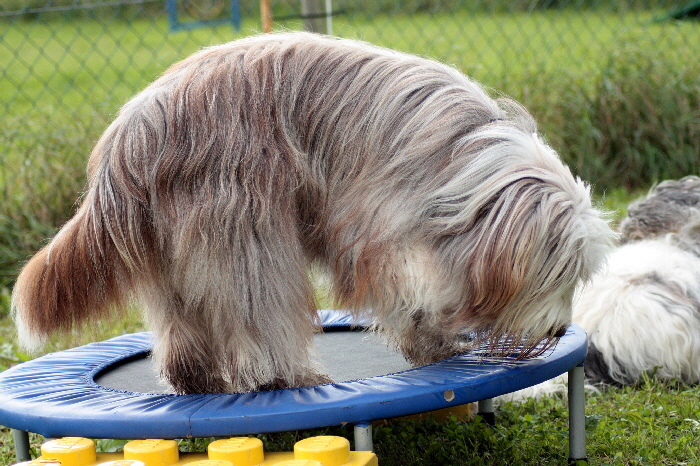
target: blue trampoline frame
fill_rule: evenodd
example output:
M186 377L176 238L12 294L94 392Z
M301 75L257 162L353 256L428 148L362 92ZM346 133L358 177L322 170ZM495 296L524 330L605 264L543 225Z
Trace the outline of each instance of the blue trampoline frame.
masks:
M185 395L135 393L107 388L95 383L94 378L108 367L126 360L143 357L152 347L150 333L137 333L50 354L16 366L0 374L0 424L14 428L18 460L28 460L27 432L35 432L51 438L69 436L136 439L153 438L220 437L268 432L297 430L344 424L355 424L356 450L371 450L371 421L414 414L480 401L480 408L488 407L486 400L534 385L569 371L569 456L572 461L586 459L583 402L583 366L587 348L586 333L579 327L573 324L555 348L537 357L521 361L510 358L494 361L471 354L458 355L436 363L395 373L346 382L299 388L241 394ZM354 325L348 316L331 311L321 311L322 324L327 328Z
M167 0L166 2L170 31L175 32L183 30L189 30L206 27L214 27L223 24L232 24L236 30L240 30L241 24L241 17L239 0L229 0L229 6L230 16L220 18L211 20L203 20L181 21L177 3L177 0Z

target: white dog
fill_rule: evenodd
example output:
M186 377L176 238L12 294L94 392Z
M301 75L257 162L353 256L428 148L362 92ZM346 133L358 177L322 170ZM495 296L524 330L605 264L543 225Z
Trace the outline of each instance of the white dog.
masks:
M628 216L620 225L622 245L609 256L607 265L590 283L575 304L573 319L589 333L589 353L586 363L586 375L591 381L627 385L637 383L645 372L663 380L675 379L688 383L700 383L700 177L687 177L677 181L667 181L660 184L644 199L630 205Z

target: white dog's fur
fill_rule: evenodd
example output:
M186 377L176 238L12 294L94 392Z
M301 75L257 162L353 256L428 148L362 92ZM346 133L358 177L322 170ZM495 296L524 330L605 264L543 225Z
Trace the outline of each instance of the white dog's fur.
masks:
M535 122L523 108L508 99L493 100L478 84L447 65L349 40L339 40L303 33L251 37L204 50L175 65L125 105L95 147L88 163L89 188L74 219L24 267L13 293L13 307L23 343L31 345L53 331L66 331L84 319L105 317L132 298L143 304L157 342L153 353L165 378L180 392L234 392L314 384L329 381L310 361L315 309L307 268L315 262L329 271L338 303L357 312L370 308L380 328L413 364L425 364L465 350L458 336L466 330L492 342L509 341L520 348L524 357L556 340L571 319L571 300L576 285L596 271L611 243L612 231L591 203L588 187L576 178L537 134Z
M587 376L592 380L625 385L639 382L644 371L662 380L676 379L688 383L700 383L700 257L677 247L670 235L656 240L646 240L623 245L610 256L606 269L589 285L575 305L573 320L589 332L589 360L587 364Z

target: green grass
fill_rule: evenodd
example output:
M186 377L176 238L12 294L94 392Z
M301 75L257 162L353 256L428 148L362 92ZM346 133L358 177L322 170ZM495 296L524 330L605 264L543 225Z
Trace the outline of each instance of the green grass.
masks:
M480 421L470 422L455 418L444 421L394 421L374 428L374 438L380 466L435 465L565 465L567 450L568 412L565 400L556 397L528 401L521 404L509 403L499 408L497 425L492 429ZM642 387L608 390L599 395L589 396L586 404L587 449L591 465L663 465L696 464L700 463L700 443L698 439L700 407L696 402L700 389L650 381ZM289 449L294 441L317 431L299 433L279 434L265 436L275 449ZM337 429L334 433L352 435L347 430Z
M600 75L610 58L611 45L620 40L652 49L672 60L682 60L692 38L698 34L692 23L653 23L652 19L660 11L647 11L624 14L602 11L549 10L518 14L459 11L449 14L419 12L413 15L339 16L334 24L334 32L340 36L361 38L377 44L432 57L451 63L487 85L527 101L543 89L523 88L523 77L538 74L544 83L558 76L587 84L588 90L593 92L594 76ZM7 115L24 118L50 110L57 122L63 114L69 118L80 117L83 123L101 128L120 105L174 62L203 46L227 41L254 31L258 28L255 18L246 20L240 33L233 32L229 26L173 34L168 32L165 18L136 17L123 21L77 21L11 22L2 34L3 43L0 47L0 62L5 64L0 80ZM287 21L284 27L299 28L299 24Z
M611 43L620 39L645 45L663 44L662 53L681 59L690 39L698 34L691 23L651 23L658 11L646 11L621 15L615 12L551 10L520 14L459 11L449 14L419 12L413 15L339 16L334 23L334 33L341 36L361 38L377 44L439 59L455 65L466 73L509 94L521 94L520 76L533 72L553 76L562 73L590 81L590 74L599 74L608 60ZM255 31L259 27L253 17L246 20L239 34L225 26L171 34L164 17L134 17L127 21L21 22L10 23L2 34L3 44L0 48L0 60L5 66L0 78L13 105L7 112L18 116L48 108L68 106L68 112L89 102L102 102L112 111L171 64L203 46L228 41ZM299 28L299 23L287 22L282 27ZM20 82L22 89L14 91Z

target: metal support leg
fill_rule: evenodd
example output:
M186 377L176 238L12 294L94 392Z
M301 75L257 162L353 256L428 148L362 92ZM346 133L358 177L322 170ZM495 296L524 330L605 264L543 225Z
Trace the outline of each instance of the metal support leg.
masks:
M12 429L12 433L15 447L16 454L16 458L18 462L30 461L32 459L30 453L30 447L29 436L28 432L16 429Z
M586 445L585 418L584 379L584 370L583 366L577 366L569 371L568 378L569 429L569 464L573 465L580 461L587 462Z
M483 418L485 422L489 425L495 425L495 412L494 408L493 399L489 398L489 399L480 400L478 403L478 410L477 414Z
M354 435L355 451L373 451L372 424L370 423L363 423L354 425Z

